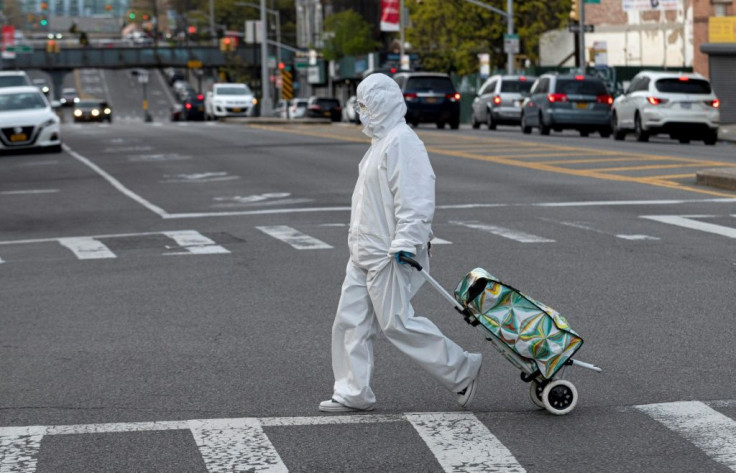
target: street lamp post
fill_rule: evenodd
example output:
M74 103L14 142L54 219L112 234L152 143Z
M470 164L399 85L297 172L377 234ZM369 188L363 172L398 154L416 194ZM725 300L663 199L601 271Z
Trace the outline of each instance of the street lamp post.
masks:
M262 117L271 112L272 106L270 92L268 69L268 65L267 22L266 7L265 0L260 0L260 18L262 31L261 46L261 76L262 88L261 109L260 107Z

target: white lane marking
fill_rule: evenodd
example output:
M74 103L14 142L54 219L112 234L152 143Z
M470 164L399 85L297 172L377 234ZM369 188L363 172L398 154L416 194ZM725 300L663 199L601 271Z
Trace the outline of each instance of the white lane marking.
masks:
M647 235L633 234L617 234L616 237L621 239L634 241L651 240L660 240L660 238Z
M166 211L159 207L154 205L150 202L132 191L126 187L118 180L91 161L80 154L74 151L67 145L63 144L64 149L76 159L92 169L111 184L115 188L126 196L143 206L149 210L164 218L169 214Z
M334 247L322 241L301 232L289 226L279 225L281 226L257 226L256 228L266 234L286 243L299 250L330 249Z
M453 244L450 241L442 239L443 238L434 237L431 241L432 244L439 245L444 245Z
M234 180L240 179L240 177L229 175L225 172L205 172L201 173L188 174L164 175L164 179L159 181L161 183L197 183L216 182Z
M35 194L39 194L56 193L60 191L57 189L33 189L29 190L5 191L0 191L0 195L18 195Z
M178 245L186 249L186 252L181 253L164 253L168 255L195 254L229 254L230 251L217 244L212 240L196 231L189 230L177 231L161 232L166 236L176 241Z
M189 421L191 430L208 472L213 473L221 473L239 471L278 473L287 473L288 469L264 431L258 419L252 418L246 418L233 422L229 420L199 422L195 421Z
M736 228L702 222L694 219L705 218L712 218L712 215L682 215L680 216L668 215L662 216L640 216L643 218L682 227L715 234L732 238L736 238Z
M43 435L43 428L25 428L19 429L13 432L11 428L0 433L0 473L33 473L36 469L41 442Z
M477 472L524 473L525 469L520 465L508 449L471 413L432 413L428 414L407 414L406 417L416 430L435 456L445 472L470 473Z
M531 204L532 206L553 207L567 207L590 206L616 206L639 205L671 205L695 203L736 203L736 199L732 198L712 198L708 199L676 200L644 200L622 201L593 201L571 202L545 203L539 203Z
M556 242L554 240L515 230L493 225L489 225L474 221L450 221L449 223L456 225L463 226L468 228L480 230L486 232L523 243L541 243Z
M57 160L48 160L46 161L38 161L26 162L17 164L18 167L30 167L35 166L54 165L59 163L59 161Z
M670 429L680 434L700 449L713 460L726 466L736 473L736 421L697 401L689 401L637 406L637 408Z
M79 260L96 259L103 259L116 258L117 256L106 246L101 242L93 238L87 237L78 237L74 238L61 238L57 240L61 245L71 250Z

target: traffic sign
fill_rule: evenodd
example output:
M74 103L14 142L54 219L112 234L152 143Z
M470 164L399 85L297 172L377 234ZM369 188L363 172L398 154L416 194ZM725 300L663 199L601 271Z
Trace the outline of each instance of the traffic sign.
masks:
M198 60L190 60L188 61L187 62L187 68L192 69L198 69L202 68L203 65L202 61Z
M513 54L518 54L520 51L520 38L518 34L504 34L504 52L508 54L508 53Z
M584 3L589 4L600 4L601 2L601 0L584 0Z
M5 49L6 52L12 52L17 53L28 54L33 52L33 47L30 45L17 45L13 46L6 46Z
M568 28L569 32L576 33L580 32L580 25L577 23L572 23L568 25ZM582 30L586 33L590 33L594 32L594 25L586 24Z

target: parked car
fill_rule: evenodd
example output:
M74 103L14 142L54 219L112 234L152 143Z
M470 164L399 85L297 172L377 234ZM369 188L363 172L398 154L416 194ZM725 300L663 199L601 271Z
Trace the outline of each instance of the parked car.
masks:
M32 84L27 74L23 71L0 71L0 87L30 86Z
M550 130L561 131L565 129L577 129L581 136L587 136L592 132L598 132L604 138L611 136L611 106L614 100L599 77L577 74L552 74L543 74L536 80L522 106L521 125L522 133L531 134L532 128L537 127L542 135L549 135Z
M289 100L280 99L274 107L272 111L272 116L275 117L284 118L284 119L288 118L288 112Z
M307 104L307 117L314 118L329 118L333 121L341 121L342 115L342 108L338 99L334 98L320 97L310 97Z
M37 78L32 81L33 85L37 87L44 95L48 97L51 91L50 86L47 80L43 78Z
M425 72L402 72L392 76L402 90L407 108L406 121L416 127L420 123L435 123L438 128L444 128L448 122L452 129L458 129L460 121L460 95L456 90L448 74Z
M345 106L343 109L343 120L346 121L355 123L360 124L359 114L356 108L357 97L354 95L349 97L345 104Z
M87 99L81 100L74 104L73 114L74 122L101 122L106 121L111 124L112 120L112 109L106 102L94 99Z
M62 91L61 96L59 100L61 105L67 107L71 107L80 100L78 96L77 90L74 88L63 88Z
M306 117L306 113L307 109L308 99L298 98L294 98L291 102L289 106L289 118L292 119L302 118Z
M0 150L11 150L39 147L60 153L62 141L59 124L60 120L44 95L36 87L30 86L8 87L0 88Z
M205 96L205 117L208 119L217 119L226 117L245 116L250 116L252 109L257 105L257 100L249 87L243 83L215 83Z
M698 73L681 73L642 71L633 78L627 91L613 102L612 119L613 134L616 140L624 140L627 133L634 133L638 141L648 141L649 137L658 134L667 134L673 139L678 139L680 143L689 143L692 139L702 140L708 145L713 145L717 142L720 117L720 102L714 93L708 80Z
M495 75L486 80L479 90L477 95L472 104L471 124L473 128L478 129L481 123L485 123L489 130L494 130L498 124L511 125L519 125L520 121L522 104L524 97L530 90L536 78L522 75Z

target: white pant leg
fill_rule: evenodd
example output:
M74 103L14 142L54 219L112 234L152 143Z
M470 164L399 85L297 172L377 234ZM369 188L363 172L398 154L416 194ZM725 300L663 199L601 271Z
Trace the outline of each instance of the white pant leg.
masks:
M332 362L335 381L333 398L342 404L361 409L369 408L376 402L375 396L370 386L373 370L373 344L379 328L366 286L366 272L349 261L347 267L341 295L332 331Z
M408 265L401 265L393 261L377 271L369 273L367 285L374 310L382 331L389 341L452 392L458 392L467 387L471 379L477 376L481 363L481 354L470 354L444 335L434 323L425 317L416 316L410 302L413 296L424 281L421 275ZM417 261L428 271L428 259L426 250L417 255Z

